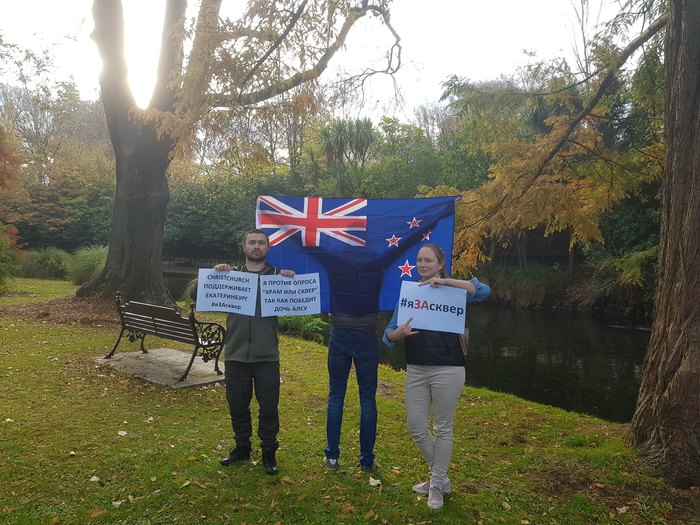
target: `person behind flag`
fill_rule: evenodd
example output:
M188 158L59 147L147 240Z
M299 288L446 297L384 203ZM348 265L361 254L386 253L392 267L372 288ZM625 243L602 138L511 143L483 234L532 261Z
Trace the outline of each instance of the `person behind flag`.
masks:
M459 334L428 330L414 331L410 325L412 318L397 326L398 306L384 332L383 341L391 349L398 340L405 340L406 363L405 404L408 428L420 451L430 468L430 480L413 486L413 491L420 494L428 494L428 507L435 509L442 508L444 501L443 494L451 492L451 484L447 474L453 446L453 424L456 407L465 382L465 356ZM420 276L419 285L459 287L467 291L467 302L484 301L490 294L490 288L475 277L470 280L461 280L447 277L444 251L436 244L425 244L418 252L416 264ZM430 415L431 405L433 412L433 425L434 435L430 433Z
M375 468L374 447L377 429L377 413L376 394L378 378L379 351L376 332L377 314L374 306L375 313L367 313L363 315L353 315L336 312L329 315L331 326L328 353L329 392L328 396L326 429L327 437L327 444L324 450L324 460L326 468L334 470L339 467L340 441L345 395L350 370L354 362L360 400L360 452L359 457L360 469L364 472L372 472Z
M258 433L261 443L263 466L266 473L271 475L279 473L275 453L279 445L277 435L279 431L280 360L278 344L278 320L276 316L262 317L259 287L255 316L246 316L235 313L228 313L224 353L225 361L225 385L233 432L236 444L227 457L219 461L222 467L250 459L252 430L250 407L253 389L259 405ZM244 233L243 248L246 263L237 270L262 275L296 276L293 270L278 270L266 261L269 248L269 237L263 230L253 229ZM227 271L234 269L228 263L214 265L214 270Z

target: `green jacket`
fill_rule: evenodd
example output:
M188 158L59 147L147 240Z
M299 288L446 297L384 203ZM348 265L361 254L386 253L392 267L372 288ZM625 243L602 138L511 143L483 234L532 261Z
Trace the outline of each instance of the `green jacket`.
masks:
M261 317L261 306L259 281L255 316L247 316L235 313L229 313L227 319L227 332L225 341L224 356L225 361L253 362L272 361L279 361L278 334L278 320L277 316ZM261 275L276 275L278 270L267 262L259 272L249 272ZM248 271L244 266L238 271Z

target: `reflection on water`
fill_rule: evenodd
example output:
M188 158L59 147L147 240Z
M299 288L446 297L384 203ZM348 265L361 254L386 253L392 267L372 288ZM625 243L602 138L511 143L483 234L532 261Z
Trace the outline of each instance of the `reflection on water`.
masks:
M498 309L483 305L474 305L469 311L470 338L467 362L467 384L512 393L522 398L594 415L612 421L628 422L633 414L640 382L643 360L650 335L650 331L607 326L588 316L536 311ZM382 348L382 361L398 369L405 367L403 352Z

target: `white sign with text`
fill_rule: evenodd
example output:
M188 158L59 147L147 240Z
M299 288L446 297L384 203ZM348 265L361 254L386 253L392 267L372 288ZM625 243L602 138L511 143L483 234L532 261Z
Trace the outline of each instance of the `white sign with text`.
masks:
M416 330L425 329L436 331L463 334L465 329L466 313L466 303L467 293L465 289L446 286L432 287L428 285L419 286L419 282L403 281L401 287L400 296L398 306L397 324L401 325L412 317L411 327Z
M261 313L262 317L282 315L288 316L317 314L321 312L320 289L320 280L319 273L299 274L292 278L279 275L265 275L260 277L261 299Z
M256 307L258 274L235 271L220 271L209 269L199 269L196 307L196 311L217 311L237 313L249 316L254 316Z

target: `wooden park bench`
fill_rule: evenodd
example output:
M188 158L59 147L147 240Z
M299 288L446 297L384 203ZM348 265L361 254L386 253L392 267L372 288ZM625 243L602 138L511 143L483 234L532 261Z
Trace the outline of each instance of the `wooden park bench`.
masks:
M194 348L188 365L185 371L178 381L183 382L188 374L199 351L204 362L214 359L214 368L217 374L223 374L219 368L218 361L223 348L226 330L218 323L201 322L196 320L194 314L194 305L190 305L190 312L188 317L182 317L176 309L168 307L132 301L122 304L120 294L117 294L117 307L121 321L121 330L113 348L104 358L108 359L113 356L124 334L132 342L139 340L142 353L149 353L144 347L144 340L146 335L154 335L161 338L192 344Z

